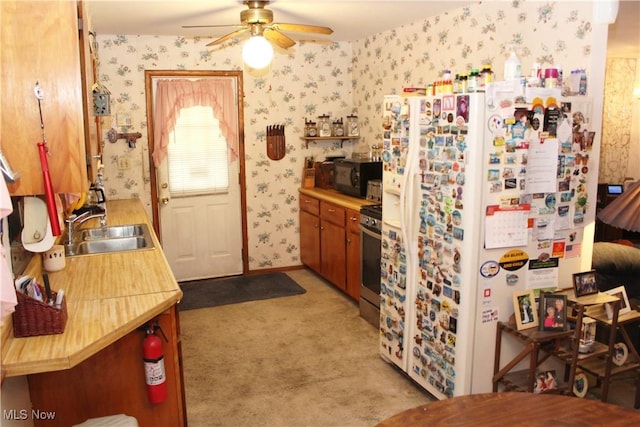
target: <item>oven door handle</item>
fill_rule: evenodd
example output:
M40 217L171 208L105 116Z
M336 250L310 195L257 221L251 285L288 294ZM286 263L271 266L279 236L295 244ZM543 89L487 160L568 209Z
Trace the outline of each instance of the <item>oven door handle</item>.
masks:
M361 225L360 224L360 228L361 232L369 236L378 240L381 240L381 234L376 233L372 231Z

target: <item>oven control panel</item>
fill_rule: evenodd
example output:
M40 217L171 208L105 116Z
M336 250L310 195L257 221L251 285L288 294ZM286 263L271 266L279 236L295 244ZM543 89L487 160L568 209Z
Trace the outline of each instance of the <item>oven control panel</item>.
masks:
M372 231L379 233L381 232L381 220L375 218L367 215L361 214L360 224L364 227Z

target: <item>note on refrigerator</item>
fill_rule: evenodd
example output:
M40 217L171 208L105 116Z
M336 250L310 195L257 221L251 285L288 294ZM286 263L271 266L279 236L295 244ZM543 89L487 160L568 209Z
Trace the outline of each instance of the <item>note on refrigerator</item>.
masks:
M556 191L558 152L558 140L554 138L549 139L531 140L529 144L528 157L526 187L528 193L552 193Z

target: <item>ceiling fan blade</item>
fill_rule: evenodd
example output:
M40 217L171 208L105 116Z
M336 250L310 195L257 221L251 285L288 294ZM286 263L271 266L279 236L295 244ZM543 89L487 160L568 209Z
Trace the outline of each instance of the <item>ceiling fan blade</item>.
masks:
M273 28L265 28L263 34L265 38L280 47L285 49L291 47L295 45L295 41L282 33Z
M220 25L183 25L182 28L222 28L226 27L241 28L245 27L245 25L239 24L222 24Z
M245 32L246 32L250 29L246 27L245 27L228 34L217 39L212 42L208 43L207 46L211 46L215 45L220 44L232 38L240 35Z
M271 25L272 28L283 31L304 32L314 33L319 34L324 34L328 35L333 33L332 29L328 27L309 25L301 24L279 23L275 23Z

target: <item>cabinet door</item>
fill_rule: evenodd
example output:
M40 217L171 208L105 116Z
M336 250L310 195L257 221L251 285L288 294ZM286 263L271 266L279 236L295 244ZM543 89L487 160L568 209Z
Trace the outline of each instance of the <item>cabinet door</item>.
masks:
M320 221L318 217L303 210L300 213L300 255L302 263L318 273L320 273Z
M12 195L44 194L44 186L37 143L43 140L38 103L34 93L34 87L37 81L45 94L41 103L46 141L49 149L48 163L54 191L58 193L82 192L87 190L87 183L78 34L77 2L62 1L31 2L2 0L0 6L2 45L1 50L2 78L0 83L2 96L0 101L1 113L0 145L5 156L14 170L20 174L20 181L8 186Z
M346 258L346 293L355 300L359 300L360 296L361 273L360 247L361 242L359 225L360 221L360 216L357 211L347 210L347 219Z
M92 92L93 84L98 81L97 72L96 55L94 51L95 35L90 33L91 24L87 11L87 7L79 1L78 6L78 18L82 20L82 28L79 34L82 86L82 98L84 118L84 127L85 149L87 156L87 175L89 180L93 182L97 179L98 160L102 154L102 147L100 142L101 128L102 127L101 118L95 115Z
M320 246L321 248L321 274L340 289L344 291L346 288L346 243L345 228L326 220L321 220Z
M135 330L91 357L70 369L31 375L28 376L30 396L33 407L41 411L57 413L55 420L34 420L34 426L66 427L84 422L86 419L122 413L135 417L139 421L141 426L182 426L186 425L178 330L177 310L174 305L170 310L164 313L157 318L169 341L163 343L167 390L167 400L158 404L152 404L148 401L142 352L142 344L145 336L143 331Z

